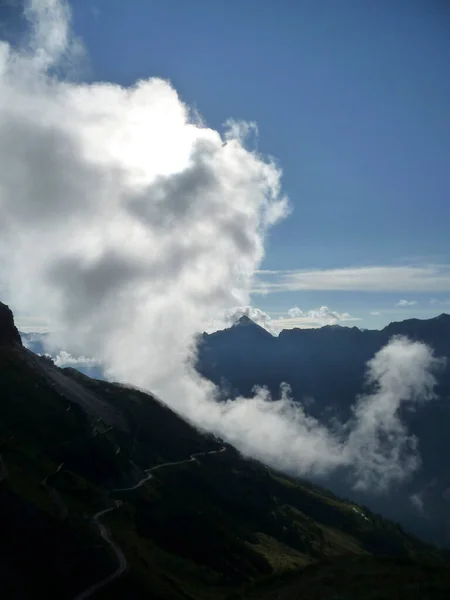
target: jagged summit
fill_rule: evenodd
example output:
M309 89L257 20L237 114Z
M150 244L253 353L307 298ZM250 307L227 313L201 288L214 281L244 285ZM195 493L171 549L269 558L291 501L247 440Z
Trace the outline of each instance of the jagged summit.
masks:
M436 320L445 321L449 321L450 319L450 315L446 313L441 313L441 314L435 317L434 319Z
M244 339L252 342L256 340L274 338L274 336L266 329L254 321L246 315L243 315L229 328L215 333L218 335L221 333L233 332L241 341Z
M21 338L18 330L16 326L15 326L13 314L10 308L5 303L0 302L0 345L6 345L17 344L22 345Z
M251 318L246 315L242 315L233 325L234 326L258 326Z

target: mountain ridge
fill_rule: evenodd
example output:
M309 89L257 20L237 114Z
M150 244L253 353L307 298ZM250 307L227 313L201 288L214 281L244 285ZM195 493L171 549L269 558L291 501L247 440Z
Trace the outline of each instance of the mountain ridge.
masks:
M352 416L352 407L358 395L371 389L366 377L368 363L394 336L403 336L410 340L427 344L444 364L437 374L437 399L413 411L402 411L402 417L409 432L417 437L422 466L392 499L356 493L336 476L325 479L321 482L340 494L354 498L399 521L419 534L446 546L450 546L450 526L447 515L450 480L445 458L450 450L446 432L450 429L450 411L447 407L450 396L450 315L443 313L431 319L410 319L391 323L380 330L362 330L356 327L326 327L315 329L297 329L283 330L278 337L237 337L235 329L229 328L202 337L198 352L197 368L201 374L226 390L231 397L250 396L255 385L267 387L274 399L279 396L280 385L285 382L289 384L295 402L308 401L308 413L324 424L331 423L333 418L346 423Z
M443 312L436 316L423 319L414 317L397 321L393 321L386 325L380 329L374 329L360 328L354 325L352 326L342 325L339 323L325 325L318 327L306 327L304 328L296 327L281 329L279 333L275 335L245 314L238 319L229 327L209 333L204 332L202 335L208 337L224 331L228 331L238 325L252 325L267 332L273 337L278 337L281 335L286 335L290 332L297 331L303 332L308 331L320 331L343 330L348 330L352 331L357 330L361 332L381 332L400 323L419 322L427 323L433 321L447 321L450 325L450 314Z
M0 302L0 345L8 345L15 344L22 345L21 337L19 332L14 322L13 314L10 308L5 303Z

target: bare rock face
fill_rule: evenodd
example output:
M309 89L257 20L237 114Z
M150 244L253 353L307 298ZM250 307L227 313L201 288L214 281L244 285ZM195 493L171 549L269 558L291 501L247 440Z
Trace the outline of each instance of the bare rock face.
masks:
M21 338L18 330L14 323L14 319L13 314L10 308L6 305L0 302L0 345L12 345L17 344L22 345Z

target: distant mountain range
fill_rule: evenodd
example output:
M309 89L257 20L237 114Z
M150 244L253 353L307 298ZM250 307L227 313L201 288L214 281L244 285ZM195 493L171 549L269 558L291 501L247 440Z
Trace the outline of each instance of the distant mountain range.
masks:
M448 459L450 450L450 315L442 314L437 317L426 320L413 319L392 323L380 331L343 327L335 325L314 329L297 329L283 330L276 338L245 316L230 328L210 334L203 333L200 341L197 368L205 376L226 390L227 396L250 395L255 384L267 386L275 397L279 394L280 383L287 382L291 387L294 400L306 401L309 413L326 423L335 416L344 421L350 416L350 408L356 398L365 388L365 365L393 336L402 335L429 345L437 356L446 358L446 366L438 375L437 399L413 412L405 412L402 417L419 440L419 450L423 463L421 468L410 481L392 491L390 495L357 494L340 479L329 477L325 482L336 492L354 497L407 526L419 534L442 544L450 545L450 470Z
M423 598L424 588L430 598L443 600L450 589L448 555L406 533L399 525L307 481L287 477L243 457L230 446L193 428L152 396L122 385L91 379L73 369L59 369L47 358L38 356L23 346L8 307L0 303L0 556L0 594L3 599L29 599L41 596L50 599L122 598L168 600L217 600L265 599L366 597L369 588L372 598ZM255 328L253 335L265 336Z
M276 338L245 315L231 327L211 334L203 333L199 346L198 367L199 371L217 384L228 385L231 393L249 395L255 384L266 386L277 396L281 382L288 382L296 399L303 399L309 396L315 399L314 411L318 414L332 402L333 408L343 416L348 414L349 403L361 392L364 382L365 364L395 335L404 335L410 339L425 342L435 351L436 355L450 358L450 315L444 314L432 319L425 320L413 319L392 323L381 330L362 330L356 327L345 327L334 325L313 329L283 329ZM439 395L446 396L450 394L450 362L441 377Z

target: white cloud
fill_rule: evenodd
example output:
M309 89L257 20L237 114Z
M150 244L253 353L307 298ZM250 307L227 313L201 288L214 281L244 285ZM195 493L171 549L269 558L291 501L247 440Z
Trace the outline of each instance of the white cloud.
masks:
M429 499L434 497L435 499L437 490L436 487L438 483L436 479L433 479L430 481L420 489L410 495L409 498L414 507L423 515L421 516L427 516L426 510L427 502L427 498ZM442 494L438 492L446 500L446 490Z
M227 141L232 140L238 140L244 143L252 133L254 137L257 141L259 135L258 126L256 122L244 122L229 118L225 123L225 127L226 131L224 136Z
M414 306L418 304L417 301L413 300L400 299L396 304L396 306L401 307L403 307Z
M417 440L407 432L406 428L399 415L400 407L405 404L416 407L432 399L436 382L433 371L442 365L442 361L434 357L426 345L410 341L404 337L394 337L389 344L380 350L368 364L368 382L374 386L374 392L358 399L353 409L354 420L347 424L350 428L347 448L351 452L361 453L361 458L356 468L358 487L364 488L372 486L377 482L396 480L411 474L421 463L417 451Z
M368 383L372 386L373 392L358 399L353 408L353 418L338 430L331 430L306 413L303 406L290 400L289 388L285 386L279 400L274 402L266 390L259 390L253 399L242 398L228 403L217 421L219 425L218 433L223 433L244 452L272 465L298 474L311 473L325 473L336 468L345 467L351 470L355 487L359 489L375 488L385 489L394 481L400 481L413 473L420 463L415 439L408 434L398 414L402 405L418 406L432 398L435 379L432 373L439 365L428 347L418 342L411 342L404 338L395 338L377 354L368 365Z
M56 366L61 367L68 367L70 366L75 368L84 367L90 367L97 366L99 363L94 359L86 357L81 356L79 357L75 357L62 349L54 358L53 360Z
M321 306L317 308L304 311L298 307L294 307L288 310L288 317L290 318L284 320L285 322L289 321L290 323L295 321L300 325L307 323L320 326L337 324L340 321L357 321L361 319L353 316L346 312L342 313L330 310L327 306Z
M32 60L34 68L42 71L65 64L66 68L73 58L78 58L82 48L80 41L73 35L70 29L70 9L68 4L59 0L29 0L24 3L24 14L30 25L30 31L27 53L17 54L13 58L25 61L21 69L21 75L31 74L32 70L27 67L26 63Z
M95 356L113 378L151 390L195 424L213 431L234 443L241 451L279 468L298 473L321 473L342 465L352 469L359 486L385 486L408 475L419 464L414 444L401 422L397 411L404 402L419 403L431 394L435 361L428 347L398 339L379 352L370 365L370 379L376 391L356 402L353 421L336 434L306 414L304 407L291 402L287 386L275 403L263 389L252 398L223 403L216 402L216 388L196 374L192 364L195 337L205 324L235 306L247 306L253 275L264 255L264 237L269 227L288 212L287 203L280 193L280 171L273 163L246 149L237 133L226 133L226 140L216 131L206 128L181 100L169 82L159 79L144 80L127 89L111 83L73 83L56 78L62 59L69 62L76 46L72 42L67 4L53 0L30 0L26 13L31 23L34 43L16 52L6 43L0 45L0 194L0 278L16 311L42 315L59 333L57 343L71 354ZM322 306L306 318L337 318L335 313ZM322 272L307 285L327 285ZM334 280L343 284L342 274Z
M15 315L15 321L19 331L30 333L32 332L41 333L49 331L49 324L45 317L41 317L37 315L33 316Z
M450 291L450 265L420 265L418 266L386 266L352 267L336 269L284 271L271 271L263 270L258 272L258 276L252 292L261 294L308 290L379 292L429 292Z
M205 330L210 332L230 326L238 320L243 315L248 316L254 322L274 335L278 335L282 329L297 328L312 328L335 324L340 321L357 321L361 319L351 316L348 312L341 313L331 310L325 306L304 311L297 307L293 307L287 311L287 316L281 316L274 318L267 313L258 308L248 305L237 307L225 311L224 317L207 324Z
M291 318L300 318L305 316L305 312L298 307L294 307L288 310L288 316Z
M424 501L421 494L419 493L414 493L412 494L411 494L409 499L413 505L420 513L424 513Z
M380 312L378 311L372 311L371 310L370 315L375 316L381 315L380 314Z

